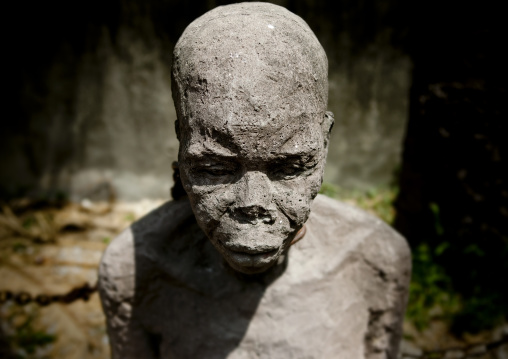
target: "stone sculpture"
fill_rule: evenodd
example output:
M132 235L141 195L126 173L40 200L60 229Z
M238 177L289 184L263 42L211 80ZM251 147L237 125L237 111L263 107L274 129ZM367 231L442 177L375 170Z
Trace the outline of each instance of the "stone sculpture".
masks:
M350 206L319 195L333 116L326 111L328 87L326 54L313 33L303 20L281 7L264 3L243 3L216 8L190 24L175 47L172 77L173 95L178 117L176 128L180 143L179 168L182 184L188 196L165 204L135 223L112 242L104 254L100 269L100 291L114 358L345 358L395 358L400 338L410 273L410 252L404 239L380 220Z

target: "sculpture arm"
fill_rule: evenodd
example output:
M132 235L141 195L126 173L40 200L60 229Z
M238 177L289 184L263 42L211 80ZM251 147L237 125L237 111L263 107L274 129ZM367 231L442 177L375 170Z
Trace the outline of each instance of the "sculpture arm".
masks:
M99 270L99 292L106 319L112 358L117 359L141 358L146 359L157 358L158 345L151 337L136 318L135 305L135 270L133 241L131 229L129 228L117 237L106 250L103 256Z
M366 263L376 275L380 293L384 290L386 294L371 302L369 312L369 329L365 337L367 353L366 358L379 358L396 359L402 334L402 327L408 296L411 267L411 254L405 239L386 225L382 223L375 233L375 242L370 244L363 249Z
M125 301L120 303L112 301L105 293L101 291L101 299L107 320L107 329L111 351L111 358L116 359L137 359L141 358L145 359L158 358L156 346L158 345L143 328L132 316L132 308L131 303Z

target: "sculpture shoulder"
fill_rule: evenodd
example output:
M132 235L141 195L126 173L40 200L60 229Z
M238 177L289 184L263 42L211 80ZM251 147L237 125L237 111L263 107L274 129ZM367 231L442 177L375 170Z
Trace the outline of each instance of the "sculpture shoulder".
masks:
M134 243L131 226L126 229L111 242L104 253L99 268L99 289L102 297L108 297L111 301L118 302L122 302L133 296L134 290L135 272L134 249Z
M146 215L127 228L110 243L103 255L99 270L99 287L102 297L117 302L123 302L127 300L131 300L134 296L136 276L142 275L142 268L146 269L146 263L157 259L158 255L157 251L161 242L169 242L178 237L178 233L186 223L195 221L188 199L167 202Z
M311 209L311 215L308 222L308 227L321 245L330 250L360 257L362 260L385 273L397 276L403 275L405 281L409 280L411 265L411 255L409 247L404 237L380 219L356 207L318 194Z

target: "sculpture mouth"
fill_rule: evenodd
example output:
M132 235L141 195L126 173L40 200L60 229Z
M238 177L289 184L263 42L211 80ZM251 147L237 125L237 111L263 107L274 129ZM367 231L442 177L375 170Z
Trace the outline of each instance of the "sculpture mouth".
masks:
M245 246L233 245L226 245L223 243L221 243L223 247L227 249L228 251L239 254L250 255L258 255L275 254L279 249L278 247L274 248L275 247L261 248L254 248Z
M240 246L227 246L220 242L222 248L227 252L227 256L229 260L242 267L260 267L265 266L270 263L278 257L279 251L280 248L255 248Z
M228 257L227 261L236 269L242 271L246 270L251 271L258 271L268 267L275 262L278 257L278 250L274 250L269 252L254 254L250 254L242 252L237 252L229 251Z
M230 252L236 255L265 258L272 256L278 253L278 249L279 248L267 251L239 251L231 249L228 249Z

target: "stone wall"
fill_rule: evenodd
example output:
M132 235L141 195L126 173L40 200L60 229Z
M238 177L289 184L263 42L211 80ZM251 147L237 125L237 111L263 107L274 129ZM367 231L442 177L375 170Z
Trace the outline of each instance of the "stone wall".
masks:
M167 197L171 186L171 162L176 159L178 145L174 133L175 113L171 99L170 72L172 47L187 24L209 9L227 2L214 1L188 2L176 0L166 1L149 1L124 0L107 4L97 1L57 2L16 5L10 10L12 27L18 29L9 40L10 51L8 117L3 121L0 136L0 151L3 165L0 171L0 185L2 196L20 195L34 192L47 194L66 193L75 199L102 196L101 187L112 187L119 198L128 199L144 197ZM329 57L330 98L329 107L336 117L325 180L340 186L360 189L389 183L400 162L401 147L408 110L409 89L411 82L411 60L396 41L405 28L400 23L400 5L395 1L337 2L288 0L276 2L303 17L317 34Z

